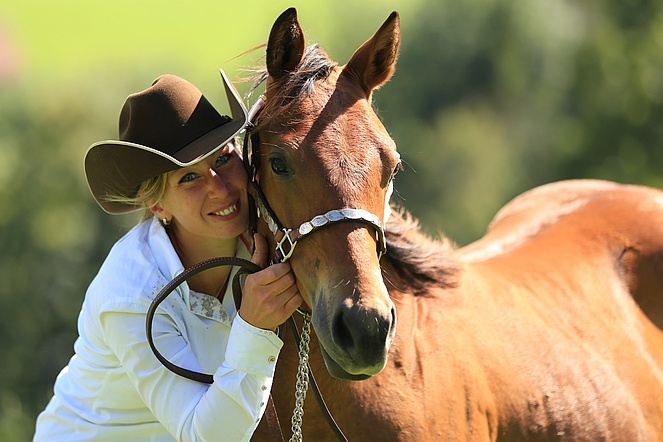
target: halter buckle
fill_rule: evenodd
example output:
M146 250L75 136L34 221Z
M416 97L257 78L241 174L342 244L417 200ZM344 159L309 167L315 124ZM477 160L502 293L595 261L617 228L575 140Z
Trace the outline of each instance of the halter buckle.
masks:
M276 248L276 254L280 262L284 262L290 259L294 251L297 241L292 239L290 235L292 229L284 228L280 231L283 232L283 237L277 241ZM287 247L287 251L285 250Z

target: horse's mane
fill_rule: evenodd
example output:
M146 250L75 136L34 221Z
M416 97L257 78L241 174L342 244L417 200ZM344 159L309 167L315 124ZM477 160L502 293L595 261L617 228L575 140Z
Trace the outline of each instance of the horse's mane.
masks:
M418 222L405 209L397 209L392 214L385 228L385 234L387 242L387 257L396 269L401 284L407 283L408 287L397 287L401 289L412 289L416 293L422 293L428 286L449 287L457 286L459 270L451 242L443 237L439 240L434 240L426 236L421 230ZM316 86L321 87L317 80L326 80L337 65L327 55L316 43L307 47L302 60L296 69L278 79L272 86L278 93L262 106L257 122L253 122L258 128L276 118L282 118L290 109L312 94ZM268 73L266 68L260 68L255 73L249 96L266 80Z
M398 208L391 215L385 226L385 234L387 242L387 250L386 257L390 260L398 274L401 284L406 283L416 294L421 293L428 287L432 285L444 288L449 288L457 286L460 269L453 250L454 246L449 239L443 236L438 240L430 238L422 232L418 222L406 209ZM401 291L407 287L397 287Z
M313 93L317 80L326 80L338 64L330 59L327 55L316 43L307 47L302 60L295 70L277 80L272 87L279 93L272 97L261 109L258 120L255 124L259 127L288 112L290 108L298 104ZM253 78L254 83L249 94L254 92L266 79L268 75L266 67L257 70Z

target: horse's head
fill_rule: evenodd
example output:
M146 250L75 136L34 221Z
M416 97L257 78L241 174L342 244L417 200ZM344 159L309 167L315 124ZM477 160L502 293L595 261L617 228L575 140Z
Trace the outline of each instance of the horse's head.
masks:
M342 222L330 222L300 241L290 260L301 293L312 312L312 321L329 372L337 378L357 380L379 373L386 364L388 350L395 334L396 312L382 279L379 258L391 180L401 163L393 141L372 109L371 93L390 78L394 70L400 38L398 14L394 12L376 33L358 49L344 67L340 67L315 45L307 48L294 8L279 16L272 29L267 48L267 76L264 103L256 120L258 139L253 147L258 165L258 181L272 210L283 226L295 229L318 215L346 208L359 209L359 218L343 217ZM275 241L263 222L258 227L274 247ZM342 218L341 212L334 212L333 217Z

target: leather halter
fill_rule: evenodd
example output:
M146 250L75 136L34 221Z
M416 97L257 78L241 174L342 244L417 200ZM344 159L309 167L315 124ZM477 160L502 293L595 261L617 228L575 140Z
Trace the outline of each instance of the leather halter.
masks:
M264 104L264 97L260 96L250 110L248 119L249 123L245 134L243 148L243 159L245 167L250 178L250 185L248 191L251 198L250 205L255 204L257 210L250 210L264 219L276 242L275 251L275 262L284 262L290 259L298 242L321 228L340 222L359 222L374 227L377 233L377 244L378 260L386 251L386 241L383 225L378 216L363 209L351 208L333 209L324 214L315 216L310 220L303 223L296 229L284 227L268 203L266 198L259 185L257 177L260 164L259 159L260 153L252 147L259 145L257 130L252 133L253 123ZM254 229L257 219L253 218L251 223Z

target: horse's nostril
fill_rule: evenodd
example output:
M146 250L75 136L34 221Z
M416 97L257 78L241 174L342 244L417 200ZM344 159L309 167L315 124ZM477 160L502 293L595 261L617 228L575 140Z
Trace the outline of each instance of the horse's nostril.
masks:
M387 333L388 338L389 346L395 334L397 319L396 308L392 304L391 311L391 322L389 326L388 335Z
M339 311L334 322L332 331L334 340L338 346L346 350L346 351L350 351L354 345L352 334L348 326L345 321L345 316L343 311Z

